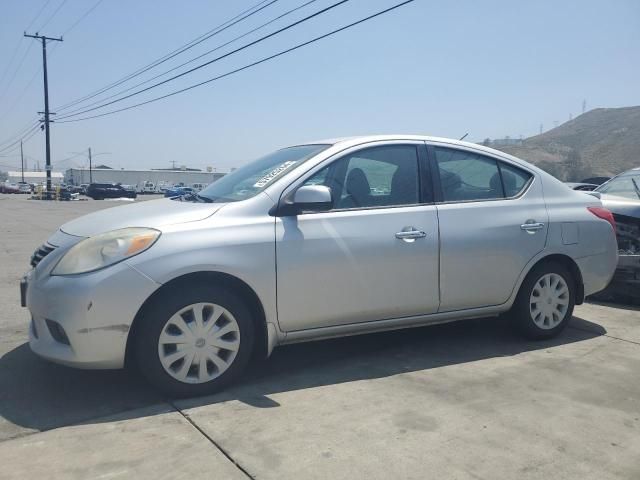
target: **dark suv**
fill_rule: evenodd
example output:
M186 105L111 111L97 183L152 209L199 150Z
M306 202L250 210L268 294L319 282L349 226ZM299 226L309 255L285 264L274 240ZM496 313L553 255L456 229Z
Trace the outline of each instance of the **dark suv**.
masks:
M134 191L128 190L119 185L96 183L92 183L87 188L86 195L95 200L101 200L107 198L136 198L138 194Z

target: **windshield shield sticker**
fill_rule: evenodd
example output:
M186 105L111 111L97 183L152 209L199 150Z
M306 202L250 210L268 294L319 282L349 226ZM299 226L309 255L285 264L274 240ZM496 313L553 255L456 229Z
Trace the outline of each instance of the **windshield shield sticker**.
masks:
M298 162L296 161L287 161L272 170L267 174L258 180L253 186L256 188L261 188L268 184L272 180L281 174L285 171L292 166Z

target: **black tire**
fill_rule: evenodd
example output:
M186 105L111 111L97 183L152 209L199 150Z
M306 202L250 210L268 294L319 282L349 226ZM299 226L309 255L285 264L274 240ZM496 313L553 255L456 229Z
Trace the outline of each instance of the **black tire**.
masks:
M560 263L549 261L540 264L534 267L529 273L523 282L521 286L513 306L509 314L513 323L520 332L527 338L535 340L540 340L552 338L559 334L567 325L571 318L575 304L576 281L568 270ZM564 313L560 321L552 328L542 328L535 322L531 312L531 305L530 300L535 285L547 274L556 274L563 278L568 288L568 304Z
M151 384L163 392L175 397L199 396L214 393L223 389L237 379L244 371L251 357L255 340L255 326L252 313L240 296L225 288L194 283L177 286L161 295L157 295L145 309L138 321L142 323L136 326L134 342L134 354L139 371ZM222 306L233 315L239 327L240 333L240 346L230 366L219 376L205 383L184 383L174 378L166 372L160 360L158 346L160 334L172 315L187 306L201 302L209 302Z

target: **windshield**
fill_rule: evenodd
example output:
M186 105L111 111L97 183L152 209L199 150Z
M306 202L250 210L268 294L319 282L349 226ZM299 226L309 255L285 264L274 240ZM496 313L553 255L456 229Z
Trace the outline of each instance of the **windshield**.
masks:
M612 179L595 190L601 193L624 197L634 199L640 199L640 171L634 171L636 170L622 174Z
M247 164L228 174L216 181L200 192L199 196L214 202L233 202L247 199L256 195L281 176L328 147L330 145L318 144L289 147L279 150Z

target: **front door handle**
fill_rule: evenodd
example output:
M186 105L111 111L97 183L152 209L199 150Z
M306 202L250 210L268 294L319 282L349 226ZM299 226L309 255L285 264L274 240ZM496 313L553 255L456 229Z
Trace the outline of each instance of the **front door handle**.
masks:
M534 233L544 228L545 224L541 222L529 221L527 221L527 222L521 225L520 228L528 233Z
M399 239L411 242L418 238L422 238L426 237L426 232L416 229L413 227L406 227L401 231L396 233L395 236L398 240Z

